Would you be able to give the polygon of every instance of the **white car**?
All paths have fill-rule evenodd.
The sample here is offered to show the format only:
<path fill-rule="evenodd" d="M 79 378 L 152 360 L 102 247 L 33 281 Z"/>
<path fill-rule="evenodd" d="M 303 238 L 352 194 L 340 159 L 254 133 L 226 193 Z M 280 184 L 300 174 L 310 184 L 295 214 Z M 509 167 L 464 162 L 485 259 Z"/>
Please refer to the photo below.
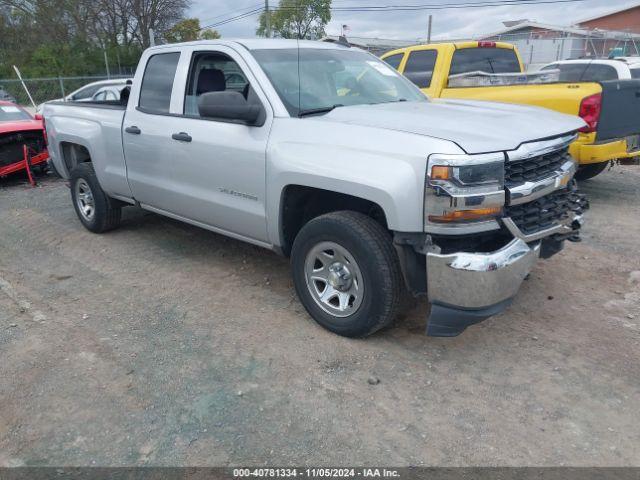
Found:
<path fill-rule="evenodd" d="M 94 96 L 96 95 L 101 88 L 108 87 L 120 87 L 121 91 L 131 79 L 112 79 L 108 80 L 103 80 L 90 83 L 74 91 L 62 98 L 50 100 L 47 102 L 62 101 L 68 101 L 81 102 L 92 101 Z M 36 111 L 37 113 L 41 113 L 43 107 L 45 102 L 38 105 Z"/>
<path fill-rule="evenodd" d="M 119 101 L 122 90 L 128 85 L 126 84 L 109 85 L 101 87 L 90 99 L 92 101 Z"/>
<path fill-rule="evenodd" d="M 558 61 L 544 66 L 540 71 L 549 70 L 560 70 L 560 82 L 586 82 L 640 78 L 640 57 L 621 57 L 616 59 L 582 59 Z"/>

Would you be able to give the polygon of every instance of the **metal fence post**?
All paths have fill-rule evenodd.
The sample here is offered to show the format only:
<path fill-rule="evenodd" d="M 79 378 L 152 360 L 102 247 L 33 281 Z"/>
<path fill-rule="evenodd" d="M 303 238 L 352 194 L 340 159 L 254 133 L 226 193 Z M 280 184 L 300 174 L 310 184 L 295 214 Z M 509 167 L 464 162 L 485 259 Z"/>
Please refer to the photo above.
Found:
<path fill-rule="evenodd" d="M 63 80 L 61 76 L 59 76 L 58 79 L 59 79 L 59 83 L 63 99 L 66 97 L 64 88 L 64 84 Z"/>

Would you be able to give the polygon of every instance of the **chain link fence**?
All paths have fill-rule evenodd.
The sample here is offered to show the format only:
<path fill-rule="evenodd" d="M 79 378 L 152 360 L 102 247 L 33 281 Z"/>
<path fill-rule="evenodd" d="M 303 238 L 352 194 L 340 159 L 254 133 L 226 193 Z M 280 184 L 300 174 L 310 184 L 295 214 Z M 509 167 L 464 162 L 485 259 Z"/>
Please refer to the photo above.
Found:
<path fill-rule="evenodd" d="M 132 77 L 132 75 L 112 75 L 108 76 L 94 76 L 60 77 L 25 78 L 24 82 L 32 97 L 36 105 L 40 104 L 47 101 L 63 98 L 80 88 L 90 83 L 103 80 L 127 79 Z M 16 78 L 10 79 L 0 79 L 0 97 L 2 97 L 2 93 L 6 93 L 19 104 L 24 106 L 31 107 L 31 103 L 27 94 L 20 80 Z"/>
<path fill-rule="evenodd" d="M 582 35 L 554 36 L 548 36 L 532 34 L 504 34 L 488 38 L 487 40 L 511 43 L 516 46 L 528 70 L 536 70 L 546 64 L 561 60 L 586 58 L 590 59 L 626 56 L 640 56 L 640 35 L 610 36 L 605 38 L 601 37 Z"/>

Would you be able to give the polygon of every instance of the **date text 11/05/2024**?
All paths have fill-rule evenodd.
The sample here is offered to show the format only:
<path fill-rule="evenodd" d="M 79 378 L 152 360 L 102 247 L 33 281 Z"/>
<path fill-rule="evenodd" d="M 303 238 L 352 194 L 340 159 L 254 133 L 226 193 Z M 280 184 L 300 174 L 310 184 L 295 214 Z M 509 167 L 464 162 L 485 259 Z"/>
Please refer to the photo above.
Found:
<path fill-rule="evenodd" d="M 233 470 L 233 478 L 252 477 L 294 477 L 317 478 L 354 478 L 358 477 L 369 478 L 396 478 L 400 477 L 399 470 L 383 468 L 279 468 L 242 468 Z"/>

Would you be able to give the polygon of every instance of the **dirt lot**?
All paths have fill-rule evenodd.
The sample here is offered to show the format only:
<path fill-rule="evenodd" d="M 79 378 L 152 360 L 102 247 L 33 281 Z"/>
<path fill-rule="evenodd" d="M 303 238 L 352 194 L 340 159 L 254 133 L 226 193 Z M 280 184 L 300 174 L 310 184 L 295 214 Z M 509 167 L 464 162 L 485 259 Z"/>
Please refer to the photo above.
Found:
<path fill-rule="evenodd" d="M 423 335 L 427 306 L 424 302 L 393 328 L 361 341 L 342 339 L 314 325 L 293 295 L 287 260 L 254 247 L 134 209 L 127 209 L 122 229 L 99 237 L 83 230 L 71 207 L 68 190 L 63 181 L 48 179 L 35 191 L 17 180 L 0 184 L 0 465 L 225 465 L 286 464 L 485 465 L 640 465 L 640 176 L 640 168 L 617 168 L 583 185 L 593 204 L 582 244 L 570 244 L 561 255 L 539 263 L 510 309 L 453 339 L 434 339 Z M 372 375 L 381 380 L 376 386 L 367 382 Z"/>

